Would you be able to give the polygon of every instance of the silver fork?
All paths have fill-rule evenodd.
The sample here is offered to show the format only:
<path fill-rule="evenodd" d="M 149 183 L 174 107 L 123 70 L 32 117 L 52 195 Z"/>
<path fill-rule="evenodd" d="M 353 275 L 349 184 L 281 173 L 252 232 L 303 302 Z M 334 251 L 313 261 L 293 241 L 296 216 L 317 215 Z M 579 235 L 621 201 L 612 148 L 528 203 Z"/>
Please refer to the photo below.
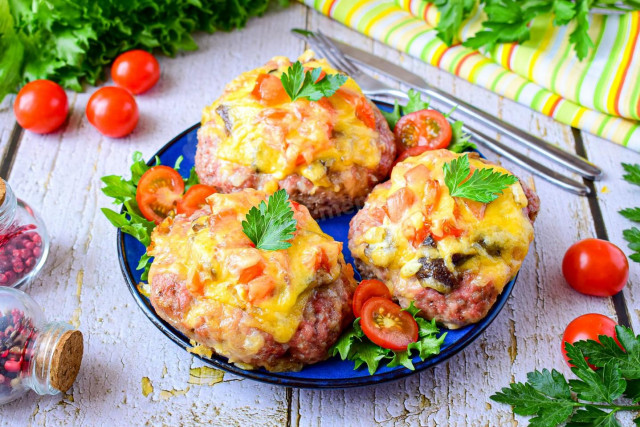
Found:
<path fill-rule="evenodd" d="M 590 189 L 585 185 L 553 170 L 533 160 L 527 156 L 518 152 L 481 132 L 476 129 L 465 125 L 462 129 L 474 139 L 492 151 L 510 160 L 524 169 L 570 192 L 581 195 L 590 195 Z M 369 96 L 387 95 L 405 100 L 408 96 L 403 92 L 393 88 L 363 72 L 338 49 L 329 38 L 320 32 L 306 32 L 306 36 L 313 48 L 319 53 L 324 56 L 339 69 L 345 72 L 357 82 L 365 94 Z"/>

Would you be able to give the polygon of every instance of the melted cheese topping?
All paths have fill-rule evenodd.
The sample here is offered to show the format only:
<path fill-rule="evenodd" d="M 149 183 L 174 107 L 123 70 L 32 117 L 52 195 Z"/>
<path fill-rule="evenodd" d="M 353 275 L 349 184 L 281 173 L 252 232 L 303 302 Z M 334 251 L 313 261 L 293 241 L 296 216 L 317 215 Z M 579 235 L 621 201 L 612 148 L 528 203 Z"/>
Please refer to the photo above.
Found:
<path fill-rule="evenodd" d="M 317 187 L 333 187 L 327 173 L 343 171 L 355 164 L 374 170 L 380 163 L 381 155 L 378 132 L 368 126 L 357 116 L 356 109 L 357 102 L 365 102 L 361 89 L 350 77 L 340 89 L 359 100 L 351 103 L 339 92 L 328 99 L 324 98 L 317 103 L 302 99 L 291 102 L 285 95 L 285 102 L 267 106 L 251 94 L 261 74 L 269 74 L 279 78 L 292 63 L 285 57 L 276 57 L 264 66 L 241 74 L 226 86 L 224 94 L 203 111 L 202 124 L 213 123 L 217 126 L 207 126 L 204 132 L 211 133 L 211 139 L 218 141 L 217 158 L 231 162 L 222 167 L 231 168 L 236 164 L 251 167 L 257 172 L 272 175 L 271 180 L 266 182 L 264 188 L 270 191 L 277 189 L 277 182 L 292 174 L 298 174 L 307 178 Z M 320 68 L 328 74 L 339 73 L 324 60 L 314 59 L 311 50 L 299 58 L 306 68 Z M 222 107 L 228 119 L 226 123 L 219 113 Z"/>
<path fill-rule="evenodd" d="M 424 257 L 430 260 L 441 258 L 449 271 L 458 273 L 469 272 L 476 284 L 483 285 L 492 284 L 500 291 L 518 270 L 528 251 L 528 247 L 533 238 L 533 227 L 523 209 L 529 203 L 520 184 L 516 183 L 507 188 L 496 200 L 487 205 L 460 198 L 452 198 L 444 182 L 443 164 L 461 155 L 446 150 L 426 151 L 422 156 L 412 157 L 398 164 L 393 170 L 390 181 L 377 186 L 370 195 L 365 208 L 371 217 L 377 208 L 380 220 L 371 222 L 371 227 L 356 235 L 349 246 L 355 256 L 378 267 L 399 271 L 400 277 L 408 279 L 416 275 L 422 266 L 419 260 Z M 491 168 L 502 173 L 510 173 L 501 167 L 485 164 L 477 158 L 469 157 L 471 169 Z M 428 279 L 420 281 L 422 285 L 442 291 L 442 285 Z M 422 243 L 431 235 L 432 244 Z"/>
<path fill-rule="evenodd" d="M 237 193 L 211 195 L 208 200 L 212 212 L 189 221 L 182 217 L 182 222 L 167 220 L 154 230 L 149 254 L 155 257 L 149 278 L 151 284 L 155 275 L 167 272 L 177 274 L 178 280 L 186 282 L 188 290 L 198 300 L 184 315 L 182 322 L 188 328 L 197 327 L 207 310 L 206 300 L 213 300 L 226 306 L 238 308 L 249 315 L 249 325 L 272 335 L 277 342 L 284 343 L 289 341 L 297 329 L 302 317 L 302 312 L 314 288 L 338 279 L 343 264 L 342 244 L 323 233 L 304 207 L 298 206 L 294 207 L 294 216 L 298 222 L 294 238 L 289 242 L 293 245 L 286 250 L 268 251 L 256 249 L 242 230 L 241 224 L 250 208 L 266 198 L 265 193 L 252 190 L 247 190 Z M 262 339 L 251 341 L 248 336 L 246 343 L 254 342 L 255 347 L 261 347 Z M 227 353 L 222 345 L 217 350 L 223 354 Z M 257 352 L 260 348 L 246 349 L 251 353 Z M 221 328 L 226 319 L 218 319 Z"/>

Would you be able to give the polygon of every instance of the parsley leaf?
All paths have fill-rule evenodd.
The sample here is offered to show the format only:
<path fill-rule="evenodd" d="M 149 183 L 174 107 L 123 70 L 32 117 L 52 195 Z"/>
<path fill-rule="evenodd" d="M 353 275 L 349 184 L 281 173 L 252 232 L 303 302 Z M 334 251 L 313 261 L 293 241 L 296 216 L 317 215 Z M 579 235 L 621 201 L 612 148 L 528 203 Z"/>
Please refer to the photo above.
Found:
<path fill-rule="evenodd" d="M 496 172 L 491 168 L 476 169 L 469 178 L 471 172 L 468 155 L 464 155 L 447 163 L 443 166 L 445 183 L 452 197 L 461 197 L 476 201 L 483 203 L 490 203 L 500 195 L 504 189 L 518 181 L 516 177 L 512 175 Z"/>
<path fill-rule="evenodd" d="M 572 371 L 578 378 L 567 381 L 562 374 L 554 370 L 550 372 L 546 369 L 529 373 L 527 383 L 514 383 L 490 397 L 494 400 L 511 405 L 515 414 L 535 415 L 530 421 L 531 426 L 549 426 L 567 423 L 566 426 L 621 426 L 615 415 L 620 411 L 640 411 L 640 405 L 636 406 L 623 404 L 619 400 L 623 395 L 636 403 L 640 401 L 640 336 L 635 337 L 629 328 L 616 325 L 616 337 L 625 350 L 620 349 L 613 337 L 599 336 L 598 340 L 577 341 L 573 345 L 566 343 L 566 350 L 573 366 Z M 598 366 L 598 370 L 593 370 L 588 364 Z M 633 421 L 640 425 L 640 417 Z M 586 357 L 590 360 L 587 364 Z"/>
<path fill-rule="evenodd" d="M 636 222 L 640 222 L 640 207 L 636 207 L 634 208 L 628 208 L 620 210 L 619 213 L 628 219 L 629 219 Z"/>
<path fill-rule="evenodd" d="M 622 165 L 627 174 L 623 175 L 623 178 L 630 183 L 640 185 L 640 165 L 636 164 L 632 164 L 622 163 Z"/>
<path fill-rule="evenodd" d="M 293 217 L 293 211 L 288 201 L 289 197 L 285 190 L 281 189 L 276 192 L 268 198 L 268 204 L 263 201 L 261 201 L 258 207 L 252 207 L 247 214 L 245 219 L 242 223 L 243 231 L 248 238 L 256 245 L 256 248 L 264 250 L 278 250 L 290 248 L 291 244 L 287 241 L 293 238 L 293 234 L 296 230 L 297 221 Z"/>
<path fill-rule="evenodd" d="M 428 321 L 416 315 L 420 311 L 412 304 L 403 310 L 409 312 L 417 322 L 419 329 L 418 334 L 419 338 L 417 342 L 409 344 L 407 351 L 396 352 L 376 345 L 367 338 L 361 328 L 359 317 L 354 321 L 352 328 L 346 331 L 330 349 L 329 354 L 333 356 L 338 356 L 343 360 L 350 360 L 354 362 L 354 370 L 366 364 L 369 372 L 372 376 L 376 372 L 381 362 L 386 361 L 388 367 L 403 366 L 411 370 L 415 370 L 412 358 L 415 350 L 418 357 L 422 360 L 439 353 L 447 333 L 438 336 L 439 330 L 434 321 Z"/>
<path fill-rule="evenodd" d="M 632 229 L 623 230 L 623 236 L 625 240 L 630 243 L 628 245 L 630 249 L 635 252 L 628 257 L 636 262 L 640 262 L 640 230 L 636 227 L 630 228 Z"/>
<path fill-rule="evenodd" d="M 281 75 L 281 81 L 285 91 L 293 102 L 299 99 L 305 98 L 311 101 L 318 101 L 322 98 L 331 96 L 347 81 L 348 77 L 341 74 L 327 74 L 320 79 L 322 68 L 315 68 L 310 71 L 305 71 L 301 63 L 298 60 Z"/>
<path fill-rule="evenodd" d="M 440 19 L 436 28 L 439 38 L 449 45 L 456 41 L 463 21 L 469 16 L 476 6 L 476 0 L 460 0 L 456 1 L 444 0 L 434 0 L 433 2 L 440 12 Z"/>

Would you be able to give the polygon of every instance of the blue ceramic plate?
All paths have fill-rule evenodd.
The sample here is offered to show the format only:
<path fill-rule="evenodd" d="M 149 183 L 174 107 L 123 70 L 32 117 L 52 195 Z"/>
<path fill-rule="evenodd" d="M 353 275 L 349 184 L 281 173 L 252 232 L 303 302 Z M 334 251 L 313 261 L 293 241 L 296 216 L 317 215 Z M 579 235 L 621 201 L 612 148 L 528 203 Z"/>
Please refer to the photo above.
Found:
<path fill-rule="evenodd" d="M 514 286 L 515 278 L 506 286 L 487 316 L 479 323 L 455 330 L 443 330 L 447 335 L 439 354 L 421 362 L 417 357 L 413 360 L 416 370 L 411 371 L 401 366 L 392 368 L 382 367 L 372 376 L 365 367 L 354 371 L 353 361 L 343 361 L 336 357 L 305 367 L 299 372 L 289 372 L 273 373 L 262 369 L 250 371 L 242 369 L 228 362 L 226 358 L 214 355 L 210 358 L 198 356 L 203 361 L 215 367 L 249 379 L 285 386 L 308 388 L 343 388 L 369 385 L 402 378 L 436 365 L 456 354 L 476 339 L 496 317 L 504 305 Z M 179 346 L 186 349 L 191 347 L 189 339 L 159 317 L 150 303 L 149 299 L 141 294 L 136 285 L 140 280 L 141 270 L 136 270 L 139 259 L 145 251 L 145 247 L 131 236 L 118 231 L 118 250 L 121 269 L 130 291 L 139 306 L 154 325 Z M 177 136 L 156 153 L 162 164 L 172 165 L 180 155 L 184 157 L 180 170 L 183 175 L 187 175 L 194 164 L 197 142 L 197 131 L 200 125 L 196 124 Z M 338 241 L 347 242 L 349 222 L 355 213 L 351 213 L 318 222 L 322 230 Z M 345 243 L 343 250 L 346 262 L 354 262 Z M 148 164 L 154 163 L 154 155 Z"/>

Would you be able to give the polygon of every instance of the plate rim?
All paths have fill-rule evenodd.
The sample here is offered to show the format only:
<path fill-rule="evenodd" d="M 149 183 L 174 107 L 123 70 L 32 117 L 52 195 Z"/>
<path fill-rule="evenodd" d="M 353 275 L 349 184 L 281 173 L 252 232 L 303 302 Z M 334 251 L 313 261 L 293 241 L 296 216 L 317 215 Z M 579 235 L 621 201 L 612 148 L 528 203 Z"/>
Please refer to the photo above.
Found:
<path fill-rule="evenodd" d="M 129 266 L 124 245 L 124 233 L 118 228 L 117 233 L 117 248 L 120 268 L 128 288 L 136 303 L 153 325 L 175 344 L 205 363 L 230 373 L 249 379 L 269 384 L 290 387 L 312 389 L 342 389 L 374 385 L 399 380 L 436 366 L 449 359 L 463 350 L 477 339 L 493 322 L 504 307 L 512 292 L 518 277 L 519 271 L 505 286 L 500 294 L 502 298 L 494 303 L 489 312 L 480 322 L 482 322 L 478 328 L 463 336 L 464 340 L 458 341 L 442 352 L 430 357 L 416 365 L 413 371 L 403 368 L 388 372 L 361 377 L 354 377 L 347 379 L 325 379 L 281 377 L 279 372 L 272 372 L 257 370 L 244 370 L 231 363 L 217 359 L 225 357 L 213 354 L 211 359 L 188 351 L 188 342 L 180 336 L 188 339 L 157 314 L 148 299 L 143 297 L 133 279 L 133 275 Z M 161 155 L 181 139 L 201 126 L 200 121 L 183 131 L 161 147 L 146 163 L 150 167 L 154 162 L 156 157 Z"/>

